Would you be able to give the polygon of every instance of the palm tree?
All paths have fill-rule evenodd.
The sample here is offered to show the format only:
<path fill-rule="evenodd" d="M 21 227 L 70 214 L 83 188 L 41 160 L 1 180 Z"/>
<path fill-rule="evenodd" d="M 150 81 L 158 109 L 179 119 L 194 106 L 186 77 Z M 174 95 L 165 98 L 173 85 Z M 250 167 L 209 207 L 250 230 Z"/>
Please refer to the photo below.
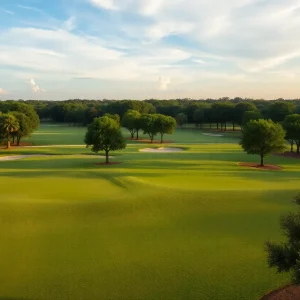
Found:
<path fill-rule="evenodd" d="M 3 135 L 7 140 L 7 149 L 11 148 L 10 142 L 10 138 L 11 134 L 19 129 L 19 124 L 17 120 L 13 115 L 8 113 L 9 114 L 2 114 L 0 117 L 0 128 Z"/>

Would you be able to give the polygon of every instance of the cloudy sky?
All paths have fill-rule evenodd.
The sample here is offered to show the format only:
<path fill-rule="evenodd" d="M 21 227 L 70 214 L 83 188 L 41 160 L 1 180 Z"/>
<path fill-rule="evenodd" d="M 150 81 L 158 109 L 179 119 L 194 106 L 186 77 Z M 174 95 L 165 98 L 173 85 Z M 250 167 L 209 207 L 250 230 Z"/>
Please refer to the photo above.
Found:
<path fill-rule="evenodd" d="M 233 96 L 273 99 L 281 97 L 292 98 L 300 97 L 300 0 L 50 0 L 0 0 L 0 99 L 62 99 L 77 98 L 112 99 L 177 98 L 182 97 L 199 98 Z"/>

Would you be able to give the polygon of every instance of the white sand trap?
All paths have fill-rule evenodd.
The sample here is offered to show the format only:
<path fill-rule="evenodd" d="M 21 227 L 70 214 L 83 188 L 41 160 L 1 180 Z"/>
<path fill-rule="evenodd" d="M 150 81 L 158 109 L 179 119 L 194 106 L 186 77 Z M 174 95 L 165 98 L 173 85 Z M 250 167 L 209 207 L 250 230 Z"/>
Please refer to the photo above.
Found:
<path fill-rule="evenodd" d="M 185 150 L 181 148 L 166 148 L 162 147 L 160 148 L 146 148 L 138 150 L 141 152 L 158 153 L 168 153 L 181 152 Z"/>
<path fill-rule="evenodd" d="M 214 134 L 208 133 L 203 133 L 203 135 L 207 136 L 218 137 L 222 137 L 225 135 L 219 134 Z"/>
<path fill-rule="evenodd" d="M 45 155 L 39 154 L 41 155 L 36 155 L 32 154 L 34 155 L 20 155 L 10 156 L 6 156 L 0 157 L 0 161 L 13 161 L 22 159 L 27 158 L 40 157 L 51 156 L 49 155 Z"/>

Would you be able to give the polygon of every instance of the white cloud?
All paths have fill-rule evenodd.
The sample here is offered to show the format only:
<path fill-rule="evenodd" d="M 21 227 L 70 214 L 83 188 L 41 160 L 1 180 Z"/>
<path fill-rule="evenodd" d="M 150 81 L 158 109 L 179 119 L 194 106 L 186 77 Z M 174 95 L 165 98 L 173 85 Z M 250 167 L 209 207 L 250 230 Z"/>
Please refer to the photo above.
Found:
<path fill-rule="evenodd" d="M 36 83 L 34 79 L 30 79 L 30 80 L 26 82 L 31 86 L 32 90 L 33 93 L 44 92 L 46 92 L 45 89 L 41 89 Z"/>
<path fill-rule="evenodd" d="M 95 6 L 103 9 L 114 10 L 119 8 L 115 5 L 114 0 L 89 0 L 90 3 Z"/>
<path fill-rule="evenodd" d="M 9 93 L 5 90 L 1 88 L 0 89 L 0 95 L 5 95 Z"/>
<path fill-rule="evenodd" d="M 6 9 L 1 9 L 6 13 L 11 15 L 15 15 L 15 13 L 11 11 Z"/>
<path fill-rule="evenodd" d="M 64 22 L 63 26 L 66 31 L 73 31 L 76 27 L 76 17 L 73 16 L 71 17 L 66 21 Z"/>
<path fill-rule="evenodd" d="M 160 76 L 158 79 L 158 89 L 162 91 L 164 91 L 168 90 L 169 84 L 171 83 L 171 79 L 168 77 Z"/>

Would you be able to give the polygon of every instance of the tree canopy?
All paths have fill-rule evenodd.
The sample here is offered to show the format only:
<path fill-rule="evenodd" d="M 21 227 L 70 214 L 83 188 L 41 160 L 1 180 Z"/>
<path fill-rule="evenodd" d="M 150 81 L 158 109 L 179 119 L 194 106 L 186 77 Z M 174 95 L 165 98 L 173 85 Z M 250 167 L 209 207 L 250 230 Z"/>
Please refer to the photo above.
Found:
<path fill-rule="evenodd" d="M 292 276 L 292 282 L 295 284 L 300 284 L 300 222 L 300 209 L 298 208 L 297 213 L 290 213 L 286 215 L 281 217 L 280 226 L 287 241 L 280 243 L 266 242 L 266 249 L 268 256 L 268 263 L 270 267 L 276 267 L 279 272 L 291 272 Z M 300 204 L 300 194 L 295 199 L 294 203 L 299 207 Z"/>
<path fill-rule="evenodd" d="M 112 151 L 124 149 L 126 147 L 126 143 L 125 139 L 122 135 L 120 127 L 117 121 L 107 116 L 104 116 L 99 118 L 95 118 L 92 123 L 88 127 L 85 137 L 85 143 L 88 147 L 92 146 L 92 151 L 96 153 L 100 151 L 105 151 L 106 159 L 106 163 L 109 164 L 109 152 Z"/>
<path fill-rule="evenodd" d="M 280 124 L 274 122 L 270 120 L 261 120 L 253 120 L 247 123 L 243 128 L 241 141 L 240 143 L 243 149 L 249 154 L 256 155 L 260 155 L 261 161 L 261 166 L 264 166 L 264 157 L 273 152 L 282 152 L 285 148 L 285 132 Z"/>
<path fill-rule="evenodd" d="M 300 114 L 295 114 L 291 115 L 287 115 L 283 123 L 283 126 L 286 131 L 286 139 L 291 145 L 291 152 L 293 152 L 293 145 L 296 144 L 297 148 L 297 154 L 299 154 L 300 152 Z"/>
<path fill-rule="evenodd" d="M 13 133 L 18 131 L 19 129 L 19 124 L 16 118 L 13 114 L 9 113 L 5 114 L 0 114 L 0 129 L 1 135 L 5 137 L 7 142 L 7 147 L 8 149 L 11 148 L 11 143 L 10 138 L 12 134 Z"/>

